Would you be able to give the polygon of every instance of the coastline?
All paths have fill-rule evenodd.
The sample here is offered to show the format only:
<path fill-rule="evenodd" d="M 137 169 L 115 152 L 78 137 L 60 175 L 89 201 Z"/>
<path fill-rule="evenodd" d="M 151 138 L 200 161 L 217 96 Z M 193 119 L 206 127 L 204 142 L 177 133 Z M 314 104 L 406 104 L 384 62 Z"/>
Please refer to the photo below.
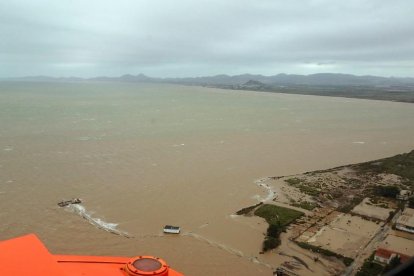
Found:
<path fill-rule="evenodd" d="M 357 90 L 361 88 L 351 86 L 337 87 L 333 86 L 331 87 L 317 86 L 317 87 L 302 85 L 304 86 L 295 86 L 289 87 L 277 86 L 271 87 L 264 85 L 257 87 L 253 86 L 233 85 L 203 85 L 195 84 L 195 86 L 228 90 L 245 91 L 253 92 L 274 93 L 293 95 L 307 95 L 312 96 L 333 97 L 364 100 L 373 100 L 404 103 L 414 104 L 414 92 L 413 88 L 396 93 L 392 90 L 382 90 L 375 87 L 365 87 L 365 90 Z M 355 87 L 357 91 L 352 91 Z M 186 86 L 190 84 L 182 84 Z"/>
<path fill-rule="evenodd" d="M 361 197 L 350 191 L 355 190 L 359 191 L 371 186 L 386 185 L 409 188 L 413 191 L 411 167 L 404 172 L 399 172 L 400 175 L 393 174 L 393 168 L 381 169 L 371 167 L 380 164 L 393 164 L 397 167 L 408 159 L 414 159 L 414 151 L 411 152 L 373 161 L 351 164 L 323 170 L 311 171 L 299 174 L 283 176 L 274 176 L 258 179 L 254 183 L 268 193 L 259 204 L 241 209 L 238 213 L 250 216 L 254 216 L 259 208 L 264 204 L 274 205 L 304 212 L 306 215 L 292 223 L 282 237 L 282 245 L 263 255 L 278 269 L 287 270 L 298 275 L 305 275 L 318 269 L 318 274 L 346 273 L 350 275 L 359 269 L 364 261 L 388 234 L 393 233 L 388 223 L 391 212 L 399 213 L 393 210 L 398 209 L 395 199 L 382 198 L 376 199 L 375 205 L 370 197 L 376 196 L 368 193 Z M 341 200 L 345 193 L 348 202 L 350 195 L 359 200 L 350 200 L 353 205 Z M 316 181 L 321 189 L 317 194 L 311 189 Z M 284 260 L 276 257 L 289 255 L 291 260 Z M 324 268 L 318 267 L 317 262 L 324 262 Z M 297 247 L 304 249 L 314 249 L 305 253 Z M 309 261 L 303 264 L 306 255 Z M 292 254 L 286 253 L 288 249 Z M 302 262 L 297 262 L 299 258 Z"/>

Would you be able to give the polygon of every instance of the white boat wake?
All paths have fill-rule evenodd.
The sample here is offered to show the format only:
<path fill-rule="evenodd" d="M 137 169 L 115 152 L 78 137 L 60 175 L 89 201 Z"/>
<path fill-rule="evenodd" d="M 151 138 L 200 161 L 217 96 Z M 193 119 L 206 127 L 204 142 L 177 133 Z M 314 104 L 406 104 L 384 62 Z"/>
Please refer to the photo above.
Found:
<path fill-rule="evenodd" d="M 89 222 L 89 223 L 98 228 L 113 234 L 119 235 L 128 238 L 156 238 L 167 237 L 163 234 L 149 235 L 144 235 L 136 237 L 132 236 L 128 233 L 124 231 L 117 229 L 118 223 L 113 223 L 107 222 L 99 218 L 94 218 L 91 213 L 87 211 L 85 207 L 80 204 L 71 204 L 65 207 L 68 210 L 80 216 Z M 272 265 L 261 261 L 256 257 L 250 256 L 246 256 L 242 251 L 232 248 L 231 247 L 209 239 L 198 234 L 191 232 L 187 232 L 182 234 L 182 236 L 187 236 L 191 237 L 208 244 L 211 246 L 224 250 L 231 254 L 244 258 L 245 258 L 254 263 L 265 266 L 269 268 L 274 269 Z M 209 224 L 202 225 L 201 229 Z"/>
<path fill-rule="evenodd" d="M 106 222 L 99 218 L 93 218 L 91 214 L 86 211 L 85 207 L 79 204 L 71 204 L 66 207 L 66 208 L 74 213 L 78 214 L 80 216 L 96 227 L 105 231 L 128 238 L 133 238 L 133 236 L 132 236 L 126 232 L 117 229 L 118 224 L 114 223 Z"/>

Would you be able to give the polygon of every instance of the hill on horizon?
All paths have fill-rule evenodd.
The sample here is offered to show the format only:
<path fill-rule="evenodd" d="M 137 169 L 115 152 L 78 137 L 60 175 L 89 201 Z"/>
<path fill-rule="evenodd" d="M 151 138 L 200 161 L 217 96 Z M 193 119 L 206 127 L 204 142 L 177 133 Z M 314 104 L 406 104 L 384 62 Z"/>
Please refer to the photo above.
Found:
<path fill-rule="evenodd" d="M 269 76 L 249 74 L 233 75 L 221 75 L 198 77 L 176 78 L 156 78 L 147 76 L 143 74 L 134 75 L 130 74 L 126 74 L 119 77 L 108 77 L 104 76 L 91 78 L 65 77 L 58 78 L 45 76 L 36 76 L 28 77 L 3 79 L 3 81 L 64 82 L 86 82 L 90 81 L 97 82 L 154 83 L 162 83 L 203 86 L 223 89 L 246 90 L 279 93 L 310 95 L 342 97 L 379 100 L 393 101 L 414 103 L 414 78 L 381 77 L 377 76 L 359 76 L 348 74 L 326 73 L 322 73 L 307 75 L 287 74 L 281 74 Z"/>
<path fill-rule="evenodd" d="M 350 74 L 334 73 L 320 73 L 307 75 L 289 74 L 282 73 L 275 75 L 267 76 L 256 74 L 227 75 L 223 74 L 211 76 L 175 78 L 165 78 L 149 77 L 142 73 L 137 75 L 127 74 L 117 77 L 109 77 L 105 76 L 89 78 L 69 77 L 32 76 L 17 78 L 6 78 L 2 80 L 33 81 L 84 81 L 88 80 L 97 81 L 113 81 L 136 82 L 150 82 L 173 83 L 199 85 L 242 85 L 249 81 L 257 81 L 267 85 L 314 85 L 357 86 L 386 86 L 405 85 L 414 86 L 414 78 L 385 77 L 373 76 L 359 76 Z"/>

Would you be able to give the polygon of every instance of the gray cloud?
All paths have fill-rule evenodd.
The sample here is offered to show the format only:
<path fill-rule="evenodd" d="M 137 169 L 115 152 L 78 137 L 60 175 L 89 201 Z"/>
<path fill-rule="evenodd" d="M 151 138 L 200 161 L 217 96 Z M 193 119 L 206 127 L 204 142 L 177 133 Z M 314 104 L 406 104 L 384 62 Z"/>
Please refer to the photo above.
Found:
<path fill-rule="evenodd" d="M 254 1 L 232 0 L 223 1 L 157 0 L 79 1 L 14 0 L 0 2 L 0 77 L 29 75 L 80 76 L 114 75 L 143 72 L 155 76 L 193 76 L 226 73 L 231 74 L 246 73 L 276 74 L 281 72 L 307 74 L 322 72 L 338 72 L 358 74 L 374 74 L 388 76 L 414 76 L 414 2 L 401 0 L 393 1 L 370 0 L 336 1 L 328 0 L 310 1 L 287 1 L 265 0 Z"/>

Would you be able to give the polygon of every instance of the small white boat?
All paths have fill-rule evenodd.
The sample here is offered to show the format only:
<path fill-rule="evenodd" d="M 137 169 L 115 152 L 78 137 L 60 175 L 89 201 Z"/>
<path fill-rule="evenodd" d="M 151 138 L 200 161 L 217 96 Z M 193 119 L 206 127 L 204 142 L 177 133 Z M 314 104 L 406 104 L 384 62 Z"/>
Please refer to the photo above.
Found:
<path fill-rule="evenodd" d="M 163 230 L 164 233 L 175 234 L 179 234 L 180 232 L 180 227 L 176 226 L 166 225 Z"/>

